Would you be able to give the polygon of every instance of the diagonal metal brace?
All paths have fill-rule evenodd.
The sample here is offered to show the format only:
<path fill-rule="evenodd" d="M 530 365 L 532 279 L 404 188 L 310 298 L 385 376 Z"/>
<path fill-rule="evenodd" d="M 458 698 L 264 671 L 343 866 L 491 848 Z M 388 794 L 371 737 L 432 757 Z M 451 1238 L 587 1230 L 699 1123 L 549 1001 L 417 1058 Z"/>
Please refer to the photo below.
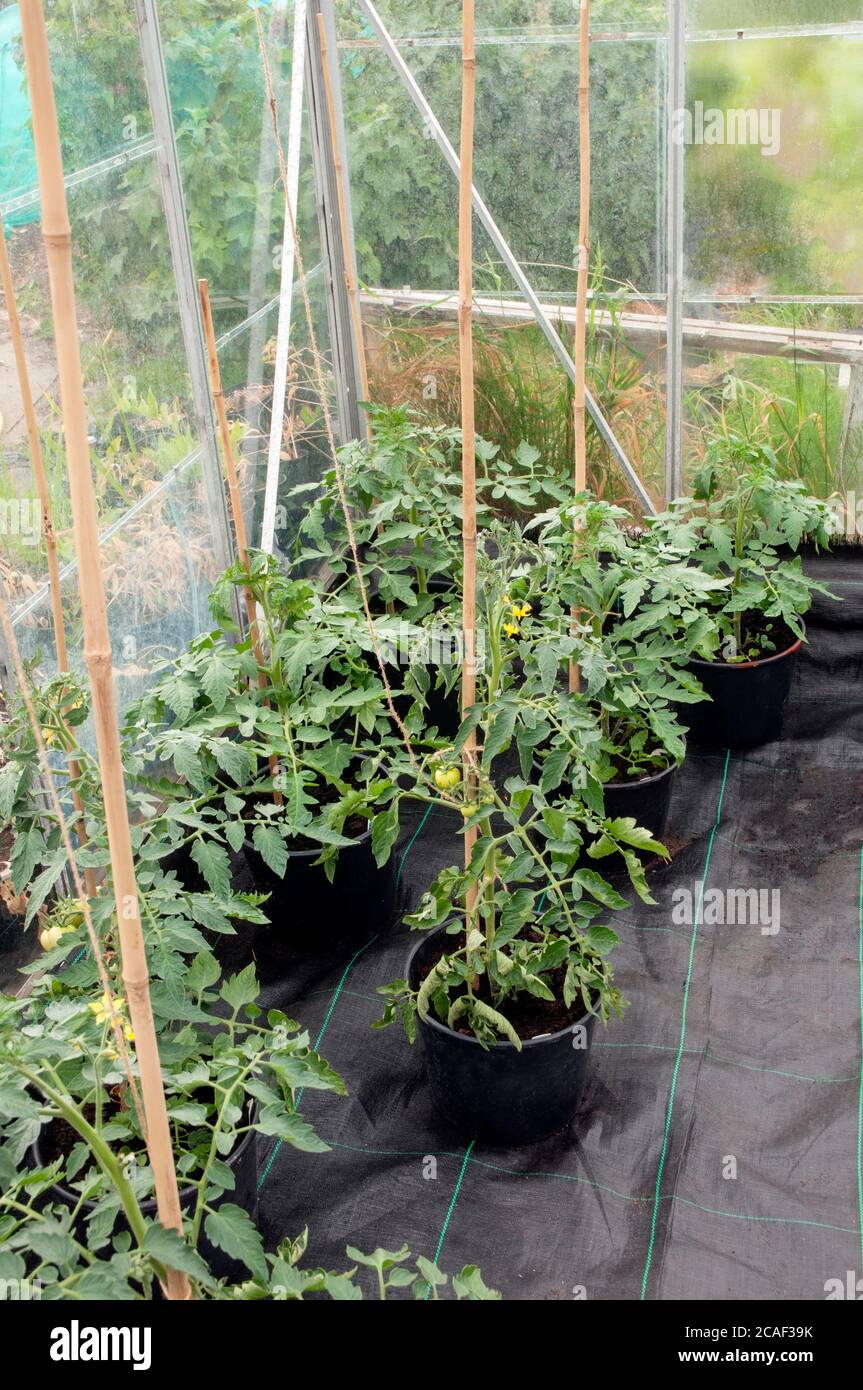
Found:
<path fill-rule="evenodd" d="M 473 208 L 532 311 L 552 350 L 571 381 L 575 382 L 576 368 L 571 356 L 488 208 L 474 185 L 472 191 Z M 359 6 L 373 29 L 382 48 L 390 60 L 423 120 L 425 127 L 434 138 L 457 181 L 461 170 L 459 157 L 443 129 L 371 0 L 358 0 Z M 595 399 L 588 390 L 586 394 L 587 409 L 599 434 L 620 466 L 631 486 L 648 514 L 656 515 L 656 507 Z"/>

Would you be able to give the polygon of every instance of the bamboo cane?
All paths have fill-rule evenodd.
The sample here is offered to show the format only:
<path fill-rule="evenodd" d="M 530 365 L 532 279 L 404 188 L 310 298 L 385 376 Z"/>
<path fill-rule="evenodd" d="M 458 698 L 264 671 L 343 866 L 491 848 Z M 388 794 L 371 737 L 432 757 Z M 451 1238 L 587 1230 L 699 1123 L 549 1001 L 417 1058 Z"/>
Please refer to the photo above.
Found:
<path fill-rule="evenodd" d="M 579 183 L 580 187 L 576 316 L 574 346 L 575 375 L 573 413 L 575 457 L 574 474 L 574 487 L 576 494 L 583 492 L 587 485 L 585 416 L 586 408 L 586 313 L 589 265 L 590 169 L 589 67 L 589 0 L 580 0 L 579 55 Z M 572 660 L 569 666 L 569 690 L 576 693 L 581 687 L 580 670 Z M 574 551 L 578 553 L 578 532 L 573 537 Z M 573 608 L 572 616 L 574 623 L 579 615 Z"/>
<path fill-rule="evenodd" d="M 238 475 L 221 381 L 213 319 L 206 278 L 200 278 L 198 283 L 203 325 L 208 358 L 212 394 L 220 431 L 230 502 L 234 525 L 237 555 L 246 573 L 250 573 L 247 535 Z M 244 585 L 243 590 L 249 628 L 249 634 L 258 669 L 258 686 L 262 690 L 266 684 L 263 668 L 263 654 L 260 641 L 256 603 L 250 585 Z M 269 756 L 269 767 L 274 780 L 278 772 L 278 760 L 274 754 Z M 282 805 L 281 793 L 277 788 L 274 793 L 276 804 Z"/>
<path fill-rule="evenodd" d="M 46 554 L 57 666 L 59 673 L 69 672 L 69 664 L 63 616 L 57 545 L 48 486 L 17 307 L 2 215 L 0 213 L 0 272 L 25 419 L 33 471 L 39 495 Z M 87 844 L 83 804 L 77 791 L 72 790 L 72 801 L 78 819 L 77 832 L 80 845 Z M 95 877 L 92 869 L 86 869 L 84 875 L 87 895 L 92 898 L 95 894 Z M 80 767 L 75 759 L 69 759 L 69 775 L 74 782 L 80 774 Z"/>
<path fill-rule="evenodd" d="M 351 309 L 351 314 L 363 400 L 367 402 L 369 398 L 368 376 L 359 292 L 354 273 L 354 261 L 350 239 L 345 174 L 341 158 L 336 127 L 334 94 L 328 60 L 328 51 L 323 13 L 319 10 L 316 15 L 319 30 L 326 105 L 328 116 L 333 164 L 336 177 L 337 199 L 343 259 L 345 268 L 344 277 Z M 371 426 L 369 417 L 366 411 L 366 431 L 371 438 Z"/>
<path fill-rule="evenodd" d="M 163 1226 L 182 1232 L 182 1218 L 150 996 L 146 954 L 141 926 L 115 706 L 111 653 L 103 581 L 99 560 L 97 518 L 91 473 L 72 266 L 71 240 L 58 129 L 42 0 L 22 0 L 20 11 L 42 211 L 42 229 L 48 263 L 84 632 L 84 654 L 90 678 L 116 906 L 123 979 L 135 1041 L 147 1129 L 146 1139 L 154 1180 L 159 1218 Z M 166 1290 L 170 1299 L 190 1297 L 187 1276 L 169 1269 Z"/>
<path fill-rule="evenodd" d="M 472 195 L 475 91 L 476 76 L 474 0 L 463 0 L 462 23 L 462 60 L 463 70 L 461 116 L 458 248 L 459 262 L 459 343 L 462 443 L 463 553 L 463 603 L 462 624 L 464 648 L 462 670 L 462 716 L 476 701 L 476 606 L 477 560 L 474 371 L 472 324 L 473 279 Z M 476 734 L 473 730 L 465 743 L 463 751 L 465 798 L 470 804 L 476 800 L 477 769 L 476 762 Z M 465 833 L 465 866 L 469 864 L 478 830 L 474 827 Z M 467 895 L 467 916 L 470 921 L 476 898 L 476 888 Z"/>

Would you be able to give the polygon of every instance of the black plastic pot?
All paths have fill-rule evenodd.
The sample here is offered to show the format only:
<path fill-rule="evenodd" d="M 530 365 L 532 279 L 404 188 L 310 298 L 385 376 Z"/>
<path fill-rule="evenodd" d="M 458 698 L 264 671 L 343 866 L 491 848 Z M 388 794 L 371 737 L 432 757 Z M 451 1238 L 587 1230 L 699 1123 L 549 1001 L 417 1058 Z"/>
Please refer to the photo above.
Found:
<path fill-rule="evenodd" d="M 235 1180 L 235 1188 L 213 1199 L 210 1204 L 216 1209 L 224 1202 L 240 1206 L 257 1223 L 258 1199 L 258 1184 L 256 1132 L 252 1130 L 245 1134 L 233 1153 L 225 1160 L 233 1172 Z M 197 1249 L 215 1277 L 232 1281 L 249 1277 L 247 1267 L 210 1243 L 203 1227 Z M 86 1245 L 86 1218 L 96 1205 L 93 1201 L 84 1201 L 75 1223 L 76 1237 Z M 57 1183 L 50 1190 L 55 1197 L 71 1208 L 78 1207 L 80 1197 L 62 1183 Z M 179 1197 L 181 1209 L 185 1214 L 192 1212 L 198 1188 L 190 1186 L 180 1190 Z M 30 1157 L 35 1168 L 46 1166 L 38 1140 L 31 1146 Z M 154 1198 L 141 1203 L 142 1214 L 150 1220 L 157 1216 L 157 1205 Z M 115 1229 L 128 1230 L 128 1225 L 122 1211 L 116 1218 Z"/>
<path fill-rule="evenodd" d="M 234 892 L 268 892 L 271 896 L 261 909 L 270 921 L 267 927 L 236 921 L 236 935 L 217 935 L 211 945 L 222 966 L 233 973 L 254 960 L 262 984 L 281 978 L 294 952 L 337 951 L 370 938 L 393 920 L 396 900 L 395 863 L 393 858 L 379 870 L 371 850 L 371 830 L 340 850 L 332 883 L 327 877 L 323 867 L 314 863 L 321 853 L 317 848 L 290 852 L 284 879 L 273 872 L 249 843 L 238 855 L 231 852 L 232 888 Z M 182 884 L 191 891 L 207 892 L 207 885 L 185 848 L 162 860 L 164 870 L 175 869 Z"/>
<path fill-rule="evenodd" d="M 297 950 L 337 950 L 361 944 L 390 924 L 396 910 L 395 858 L 379 869 L 372 853 L 370 829 L 339 851 L 332 882 L 328 879 L 323 866 L 314 864 L 321 852 L 315 848 L 289 852 L 284 878 L 273 872 L 249 844 L 244 851 L 249 878 L 236 886 L 272 894 L 263 908 L 271 926 L 249 929 L 238 923 L 238 935 L 247 942 L 250 936 L 259 977 L 265 983 L 279 977 Z"/>
<path fill-rule="evenodd" d="M 711 699 L 681 708 L 680 719 L 688 725 L 691 739 L 700 745 L 723 748 L 749 748 L 777 739 L 781 733 L 784 707 L 790 690 L 795 665 L 802 642 L 798 640 L 782 652 L 754 661 L 737 663 L 709 662 L 698 659 L 691 660 L 689 667 Z"/>
<path fill-rule="evenodd" d="M 426 712 L 425 721 L 427 727 L 436 726 L 441 736 L 446 739 L 454 739 L 461 724 L 460 685 L 457 684 L 453 690 L 447 692 L 438 687 L 430 689 L 426 698 Z M 430 667 L 429 674 L 432 681 L 436 678 L 436 671 Z"/>
<path fill-rule="evenodd" d="M 603 795 L 605 814 L 607 818 L 632 817 L 638 826 L 648 830 L 654 839 L 662 842 L 667 823 L 674 780 L 677 766 L 673 764 L 659 772 L 637 779 L 615 781 L 604 784 Z M 624 871 L 623 861 L 619 857 L 594 862 L 584 848 L 578 866 L 596 868 L 610 877 Z M 655 857 L 651 851 L 634 851 L 644 863 Z"/>
<path fill-rule="evenodd" d="M 677 767 L 673 764 L 668 768 L 646 777 L 606 783 L 603 790 L 606 817 L 634 817 L 637 826 L 649 830 L 654 839 L 662 841 L 667 822 L 674 779 Z"/>
<path fill-rule="evenodd" d="M 424 1056 L 429 1084 L 435 1107 L 443 1119 L 466 1137 L 497 1147 L 515 1147 L 535 1142 L 567 1127 L 575 1117 L 585 1082 L 587 1058 L 596 1018 L 590 1014 L 560 1031 L 524 1041 L 520 1050 L 508 1041 L 500 1041 L 486 1050 L 471 1036 L 452 1031 L 430 1014 L 426 1020 L 418 1019 L 418 1037 Z M 410 953 L 405 976 L 416 989 L 438 955 L 444 926 L 422 938 Z"/>
<path fill-rule="evenodd" d="M 460 694 L 459 683 L 449 692 L 435 685 L 437 669 L 428 664 L 429 688 L 425 697 L 425 708 L 423 716 L 424 727 L 428 730 L 434 725 L 443 739 L 454 740 L 461 723 Z M 411 694 L 396 694 L 393 698 L 394 707 L 402 720 L 406 719 L 414 702 Z M 400 684 L 404 674 L 402 668 L 388 664 L 388 678 L 394 687 Z"/>

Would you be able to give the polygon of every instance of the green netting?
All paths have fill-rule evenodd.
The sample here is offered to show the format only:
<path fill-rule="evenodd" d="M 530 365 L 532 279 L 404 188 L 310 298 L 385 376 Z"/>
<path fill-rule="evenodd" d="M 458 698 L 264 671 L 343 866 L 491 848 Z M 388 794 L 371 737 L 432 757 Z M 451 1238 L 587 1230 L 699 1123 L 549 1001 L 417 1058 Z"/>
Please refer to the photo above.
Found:
<path fill-rule="evenodd" d="M 36 182 L 36 163 L 30 125 L 30 111 L 23 65 L 19 66 L 20 50 L 20 19 L 17 3 L 0 12 L 0 202 L 33 187 Z M 11 213 L 3 219 L 10 226 L 23 225 L 38 218 L 38 209 L 29 208 Z"/>

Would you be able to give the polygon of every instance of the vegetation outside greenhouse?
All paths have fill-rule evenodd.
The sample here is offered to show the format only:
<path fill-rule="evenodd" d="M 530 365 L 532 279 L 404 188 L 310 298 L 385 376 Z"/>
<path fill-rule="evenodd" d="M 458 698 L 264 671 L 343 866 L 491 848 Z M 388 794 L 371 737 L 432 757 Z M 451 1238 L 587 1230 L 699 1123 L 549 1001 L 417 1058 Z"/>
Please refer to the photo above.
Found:
<path fill-rule="evenodd" d="M 814 1311 L 790 1319 L 786 1303 L 858 1299 L 863 1248 L 863 917 L 860 525 L 863 521 L 863 300 L 859 149 L 863 15 L 858 1 L 570 0 L 0 0 L 0 1020 L 0 1300 L 86 1305 L 86 1318 L 50 1317 L 51 1360 L 121 1360 L 158 1370 L 160 1302 L 531 1301 L 650 1302 L 655 1353 L 680 1360 L 691 1341 L 723 1342 L 722 1360 L 828 1360 L 835 1347 Z"/>

